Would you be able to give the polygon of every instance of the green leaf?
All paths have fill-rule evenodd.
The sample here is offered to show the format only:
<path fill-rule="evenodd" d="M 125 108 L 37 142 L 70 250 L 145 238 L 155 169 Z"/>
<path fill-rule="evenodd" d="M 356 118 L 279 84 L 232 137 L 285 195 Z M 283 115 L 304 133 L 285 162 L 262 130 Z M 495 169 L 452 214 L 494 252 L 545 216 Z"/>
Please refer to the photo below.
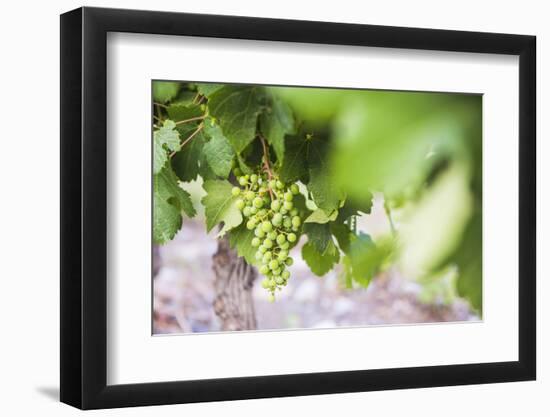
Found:
<path fill-rule="evenodd" d="M 335 237 L 341 250 L 345 253 L 349 253 L 350 250 L 351 240 L 354 235 L 346 224 L 339 222 L 334 222 L 330 224 L 331 232 Z"/>
<path fill-rule="evenodd" d="M 158 81 L 153 81 L 153 100 L 156 102 L 164 103 L 170 100 L 175 97 L 178 93 L 180 87 L 180 83 L 176 82 Z"/>
<path fill-rule="evenodd" d="M 299 180 L 306 180 L 308 173 L 306 160 L 309 146 L 309 141 L 302 137 L 289 137 L 285 142 L 286 152 L 285 150 L 286 156 L 279 172 L 280 177 L 283 182 L 290 183 Z"/>
<path fill-rule="evenodd" d="M 247 229 L 245 225 L 241 223 L 241 225 L 229 231 L 228 233 L 230 245 L 233 248 L 237 250 L 238 256 L 244 257 L 247 263 L 251 265 L 257 264 L 257 260 L 255 258 L 255 254 L 257 249 L 252 246 L 251 242 L 255 236 L 253 231 Z"/>
<path fill-rule="evenodd" d="M 468 128 L 480 112 L 480 107 L 463 102 L 460 95 L 432 93 L 365 91 L 341 111 L 341 115 L 334 127 L 335 151 L 332 160 L 336 180 L 345 192 L 359 201 L 370 198 L 366 191 L 380 191 L 390 198 L 398 195 L 407 189 L 413 192 L 423 185 L 432 168 L 439 162 L 447 158 L 467 158 L 465 148 L 472 133 L 468 133 Z M 481 132 L 474 137 L 481 139 Z M 476 100 L 481 104 L 481 95 Z"/>
<path fill-rule="evenodd" d="M 175 154 L 171 160 L 171 164 L 173 169 L 181 181 L 187 182 L 196 179 L 200 172 L 201 176 L 202 174 L 200 165 L 202 160 L 206 166 L 203 154 L 203 148 L 206 142 L 206 139 L 202 131 L 201 131 L 182 147 L 180 151 Z M 178 128 L 182 137 L 187 138 L 196 131 L 197 125 L 193 124 L 185 124 L 178 127 Z"/>
<path fill-rule="evenodd" d="M 191 104 L 179 103 L 174 103 L 167 107 L 167 112 L 171 120 L 178 122 L 202 116 L 203 112 L 199 106 Z"/>
<path fill-rule="evenodd" d="M 153 238 L 156 244 L 164 244 L 173 239 L 177 232 L 181 229 L 182 223 L 182 217 L 179 210 L 173 205 L 162 199 L 155 193 L 153 201 Z"/>
<path fill-rule="evenodd" d="M 196 213 L 191 201 L 189 193 L 180 187 L 178 178 L 170 167 L 166 167 L 158 174 L 154 178 L 154 192 L 162 199 L 169 202 L 179 209 L 185 212 L 190 217 L 194 217 Z"/>
<path fill-rule="evenodd" d="M 169 167 L 163 169 L 160 173 L 154 176 L 153 183 L 154 196 L 153 197 L 153 237 L 155 242 L 159 244 L 163 244 L 172 239 L 181 227 L 182 223 L 182 219 L 181 212 L 184 211 L 189 217 L 193 217 L 196 213 L 188 193 L 184 190 L 180 188 L 177 177 Z"/>
<path fill-rule="evenodd" d="M 387 265 L 393 253 L 393 241 L 389 239 L 380 241 L 378 245 L 374 243 L 369 235 L 361 233 L 358 235 L 351 235 L 349 250 L 347 255 L 350 263 L 353 279 L 361 285 L 367 287 L 372 279 Z"/>
<path fill-rule="evenodd" d="M 313 197 L 315 204 L 326 212 L 331 213 L 340 207 L 341 201 L 345 199 L 345 195 L 342 191 L 341 187 L 335 183 L 328 160 L 329 148 L 327 142 L 313 138 L 308 148 L 307 159 L 309 170 L 309 182 L 307 186 Z"/>
<path fill-rule="evenodd" d="M 254 173 L 253 169 L 249 167 L 244 158 L 239 154 L 237 154 L 237 159 L 239 167 L 244 174 L 249 174 L 249 175 Z"/>
<path fill-rule="evenodd" d="M 469 179 L 466 168 L 458 164 L 454 164 L 437 177 L 436 181 L 424 192 L 414 208 L 400 219 L 399 233 L 402 249 L 399 262 L 405 274 L 412 278 L 419 278 L 432 271 L 460 245 L 463 233 L 472 213 L 473 203 L 469 185 Z"/>
<path fill-rule="evenodd" d="M 270 145 L 274 148 L 278 161 L 281 162 L 284 160 L 285 150 L 285 135 L 295 133 L 295 127 L 294 118 L 291 109 L 281 100 L 275 97 L 273 97 L 272 106 L 269 112 L 263 113 L 260 119 L 262 132 Z"/>
<path fill-rule="evenodd" d="M 204 152 L 206 159 L 212 170 L 216 175 L 225 179 L 227 178 L 231 170 L 232 161 L 235 154 L 231 145 L 223 134 L 219 126 L 206 123 L 205 128 L 206 134 L 210 137 L 210 141 L 207 142 L 204 147 Z"/>
<path fill-rule="evenodd" d="M 240 225 L 243 220 L 241 212 L 235 205 L 236 198 L 232 195 L 231 191 L 233 187 L 232 184 L 225 180 L 208 180 L 204 182 L 203 187 L 207 194 L 201 201 L 205 208 L 206 223 L 208 233 L 213 227 L 222 222 L 224 224 L 218 235 L 220 237 L 224 235 L 227 231 Z"/>
<path fill-rule="evenodd" d="M 318 276 L 322 276 L 329 272 L 339 260 L 339 253 L 331 241 L 324 255 L 319 252 L 311 242 L 307 242 L 302 248 L 302 256 L 304 260 L 310 268 L 313 273 Z"/>
<path fill-rule="evenodd" d="M 260 87 L 254 86 L 226 86 L 214 92 L 209 98 L 209 108 L 210 114 L 218 120 L 225 136 L 230 142 L 237 153 L 241 153 L 256 136 L 256 128 L 258 116 L 261 110 L 260 99 Z"/>
<path fill-rule="evenodd" d="M 207 98 L 214 93 L 224 87 L 224 85 L 222 84 L 206 83 L 197 83 L 197 88 L 199 93 L 202 95 L 206 96 Z"/>
<path fill-rule="evenodd" d="M 157 175 L 165 165 L 168 158 L 166 152 L 165 148 L 172 151 L 178 151 L 180 148 L 180 137 L 175 124 L 172 120 L 166 120 L 161 128 L 155 131 L 153 135 L 154 144 L 153 151 L 154 152 L 153 159 L 153 172 Z"/>
<path fill-rule="evenodd" d="M 344 203 L 338 212 L 339 219 L 345 220 L 351 216 L 356 215 L 360 215 L 360 213 L 370 214 L 372 209 L 373 203 L 373 197 L 372 193 L 366 190 L 365 193 L 365 197 L 359 201 L 356 200 L 349 197 L 346 198 Z"/>
<path fill-rule="evenodd" d="M 332 221 L 336 220 L 339 215 L 339 214 L 338 210 L 334 210 L 330 215 L 327 215 L 325 211 L 321 209 L 316 209 L 318 210 L 313 211 L 306 219 L 304 223 L 312 223 L 325 224 Z"/>
<path fill-rule="evenodd" d="M 441 264 L 442 267 L 447 264 L 455 264 L 458 268 L 457 290 L 459 295 L 467 299 L 472 307 L 478 314 L 482 314 L 482 262 L 483 257 L 482 236 L 482 213 L 481 206 L 478 206 L 467 225 L 461 238 L 461 244 Z"/>
<path fill-rule="evenodd" d="M 305 223 L 303 227 L 304 232 L 308 236 L 308 240 L 315 248 L 319 253 L 324 254 L 329 244 L 332 240 L 332 236 L 329 224 Z"/>

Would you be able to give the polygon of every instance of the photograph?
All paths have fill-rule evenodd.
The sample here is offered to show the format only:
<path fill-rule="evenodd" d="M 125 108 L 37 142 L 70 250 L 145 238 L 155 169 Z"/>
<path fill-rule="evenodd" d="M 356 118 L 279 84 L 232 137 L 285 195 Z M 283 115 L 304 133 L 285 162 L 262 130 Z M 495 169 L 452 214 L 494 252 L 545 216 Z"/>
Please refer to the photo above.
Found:
<path fill-rule="evenodd" d="M 236 84 L 165 80 L 152 80 L 152 308 L 153 335 L 296 329 L 324 329 L 361 326 L 472 322 L 482 320 L 482 94 Z"/>

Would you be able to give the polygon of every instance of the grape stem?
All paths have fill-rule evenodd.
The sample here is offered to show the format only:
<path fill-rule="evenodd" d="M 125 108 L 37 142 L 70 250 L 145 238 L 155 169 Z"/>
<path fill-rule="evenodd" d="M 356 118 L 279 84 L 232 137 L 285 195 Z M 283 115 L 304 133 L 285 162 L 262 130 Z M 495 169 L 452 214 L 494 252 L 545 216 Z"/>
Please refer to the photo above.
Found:
<path fill-rule="evenodd" d="M 264 157 L 264 166 L 266 171 L 268 175 L 268 179 L 270 180 L 274 177 L 271 171 L 269 163 L 269 159 L 267 147 L 265 142 L 265 138 L 261 135 L 259 135 L 260 140 L 262 145 Z M 270 194 L 271 200 L 273 200 L 273 192 L 268 181 L 268 190 Z"/>
<path fill-rule="evenodd" d="M 187 119 L 176 122 L 175 124 L 178 125 L 194 121 L 201 120 L 205 119 L 207 116 L 208 115 L 204 114 L 203 115 Z"/>

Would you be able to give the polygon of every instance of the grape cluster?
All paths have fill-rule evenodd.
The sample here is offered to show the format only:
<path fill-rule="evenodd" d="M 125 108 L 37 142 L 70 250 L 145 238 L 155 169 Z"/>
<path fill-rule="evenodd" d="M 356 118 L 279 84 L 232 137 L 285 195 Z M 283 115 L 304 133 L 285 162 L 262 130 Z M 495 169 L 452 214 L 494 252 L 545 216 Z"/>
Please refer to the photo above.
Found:
<path fill-rule="evenodd" d="M 254 237 L 250 243 L 257 249 L 255 256 L 260 265 L 259 270 L 265 277 L 262 283 L 262 287 L 269 291 L 269 301 L 275 301 L 275 292 L 286 285 L 290 277 L 287 267 L 293 264 L 293 260 L 289 255 L 289 249 L 297 243 L 302 221 L 298 209 L 294 207 L 294 196 L 300 193 L 298 185 L 294 183 L 289 185 L 285 184 L 276 176 L 262 172 L 250 175 L 242 175 L 237 167 L 235 174 L 240 187 L 233 187 L 232 194 L 239 197 L 234 204 L 241 211 L 246 220 L 246 227 L 250 230 L 254 230 Z"/>

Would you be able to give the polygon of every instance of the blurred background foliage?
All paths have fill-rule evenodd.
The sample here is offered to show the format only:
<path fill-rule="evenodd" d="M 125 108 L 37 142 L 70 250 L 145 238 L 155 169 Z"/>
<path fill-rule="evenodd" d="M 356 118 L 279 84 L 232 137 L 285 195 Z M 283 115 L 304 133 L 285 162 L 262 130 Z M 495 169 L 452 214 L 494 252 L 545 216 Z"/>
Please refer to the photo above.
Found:
<path fill-rule="evenodd" d="M 468 300 L 475 311 L 481 315 L 482 305 L 482 100 L 481 95 L 438 93 L 279 87 L 271 87 L 272 92 L 290 105 L 300 122 L 300 135 L 314 135 L 318 132 L 327 132 L 332 146 L 330 162 L 337 186 L 353 201 L 364 204 L 372 199 L 372 192 L 381 194 L 393 228 L 393 234 L 379 239 L 377 247 L 383 248 L 391 241 L 392 251 L 370 251 L 358 255 L 365 268 L 396 264 L 407 277 L 422 283 L 426 289 L 426 297 L 436 289 L 447 298 L 451 298 L 457 293 Z"/>

